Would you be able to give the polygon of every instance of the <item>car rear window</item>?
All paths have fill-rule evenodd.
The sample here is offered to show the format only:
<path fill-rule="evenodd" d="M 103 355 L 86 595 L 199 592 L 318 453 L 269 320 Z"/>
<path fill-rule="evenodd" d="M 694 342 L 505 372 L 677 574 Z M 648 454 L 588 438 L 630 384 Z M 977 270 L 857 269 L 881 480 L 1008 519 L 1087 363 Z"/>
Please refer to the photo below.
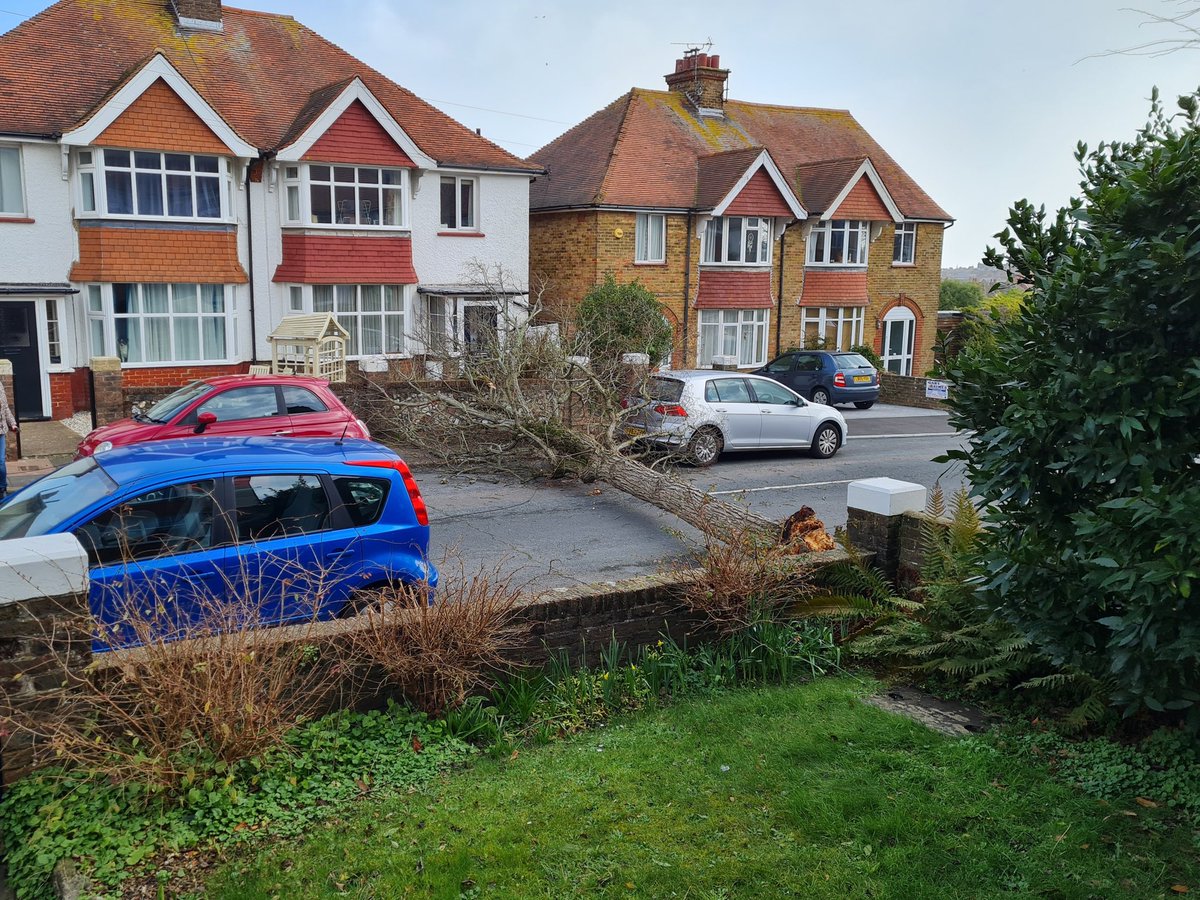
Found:
<path fill-rule="evenodd" d="M 832 355 L 836 367 L 840 369 L 859 368 L 863 368 L 872 367 L 871 363 L 862 355 L 855 353 L 842 353 Z"/>
<path fill-rule="evenodd" d="M 383 511 L 391 482 L 385 479 L 350 477 L 335 477 L 334 482 L 345 509 L 356 528 L 372 524 L 379 519 Z"/>
<path fill-rule="evenodd" d="M 683 382 L 676 379 L 656 377 L 649 379 L 646 386 L 646 394 L 648 399 L 658 402 L 678 402 L 682 395 L 683 389 Z"/>

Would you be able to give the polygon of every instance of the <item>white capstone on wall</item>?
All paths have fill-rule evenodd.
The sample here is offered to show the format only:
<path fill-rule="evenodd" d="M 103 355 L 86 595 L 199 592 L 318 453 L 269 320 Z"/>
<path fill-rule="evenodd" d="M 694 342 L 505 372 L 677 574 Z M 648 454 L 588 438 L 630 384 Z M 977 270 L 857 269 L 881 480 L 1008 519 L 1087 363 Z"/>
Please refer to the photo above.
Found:
<path fill-rule="evenodd" d="M 81 593 L 87 590 L 88 557 L 79 541 L 71 533 L 0 541 L 0 606 L 16 602 Z"/>
<path fill-rule="evenodd" d="M 924 510 L 926 503 L 926 490 L 923 486 L 885 477 L 856 480 L 847 486 L 847 507 L 885 516 L 896 516 L 908 512 Z"/>

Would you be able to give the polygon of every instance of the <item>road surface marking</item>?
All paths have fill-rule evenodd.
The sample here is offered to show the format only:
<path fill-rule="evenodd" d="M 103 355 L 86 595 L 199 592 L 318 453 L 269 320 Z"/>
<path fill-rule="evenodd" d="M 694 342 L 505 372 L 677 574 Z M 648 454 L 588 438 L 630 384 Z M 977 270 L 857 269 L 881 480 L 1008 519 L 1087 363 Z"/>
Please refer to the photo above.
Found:
<path fill-rule="evenodd" d="M 877 439 L 914 438 L 967 437 L 968 433 L 956 432 L 944 432 L 942 433 L 916 433 L 894 434 L 864 435 L 850 435 L 846 440 Z"/>
<path fill-rule="evenodd" d="M 848 484 L 859 479 L 842 480 L 761 487 L 721 491 L 709 491 L 708 495 L 715 496 L 760 492 L 833 485 Z"/>

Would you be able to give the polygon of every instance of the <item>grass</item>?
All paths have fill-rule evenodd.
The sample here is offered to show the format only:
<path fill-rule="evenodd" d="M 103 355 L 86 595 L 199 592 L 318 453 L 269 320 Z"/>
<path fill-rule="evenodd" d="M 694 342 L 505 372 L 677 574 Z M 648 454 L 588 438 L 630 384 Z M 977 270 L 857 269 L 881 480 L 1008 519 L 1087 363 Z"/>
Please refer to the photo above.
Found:
<path fill-rule="evenodd" d="M 1196 833 L 1167 819 L 1164 810 L 1101 803 L 1059 782 L 1018 754 L 1003 753 L 990 738 L 949 739 L 857 701 L 864 684 L 842 677 L 796 686 L 731 691 L 635 716 L 549 746 L 521 750 L 505 761 L 484 761 L 401 798 L 358 805 L 337 821 L 314 827 L 303 841 L 240 849 L 208 883 L 212 897 L 594 897 L 989 897 L 1001 895 L 1077 898 L 1169 896 L 1173 885 L 1200 886 Z"/>

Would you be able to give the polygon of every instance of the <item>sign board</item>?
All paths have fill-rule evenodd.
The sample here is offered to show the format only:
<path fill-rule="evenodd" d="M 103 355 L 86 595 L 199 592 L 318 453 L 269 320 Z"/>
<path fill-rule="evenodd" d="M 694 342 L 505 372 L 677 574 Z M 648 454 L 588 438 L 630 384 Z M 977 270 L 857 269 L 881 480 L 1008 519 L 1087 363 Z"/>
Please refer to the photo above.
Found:
<path fill-rule="evenodd" d="M 926 398 L 944 400 L 948 398 L 949 386 L 947 382 L 939 380 L 933 380 L 931 379 L 926 381 L 926 385 L 925 394 Z"/>

